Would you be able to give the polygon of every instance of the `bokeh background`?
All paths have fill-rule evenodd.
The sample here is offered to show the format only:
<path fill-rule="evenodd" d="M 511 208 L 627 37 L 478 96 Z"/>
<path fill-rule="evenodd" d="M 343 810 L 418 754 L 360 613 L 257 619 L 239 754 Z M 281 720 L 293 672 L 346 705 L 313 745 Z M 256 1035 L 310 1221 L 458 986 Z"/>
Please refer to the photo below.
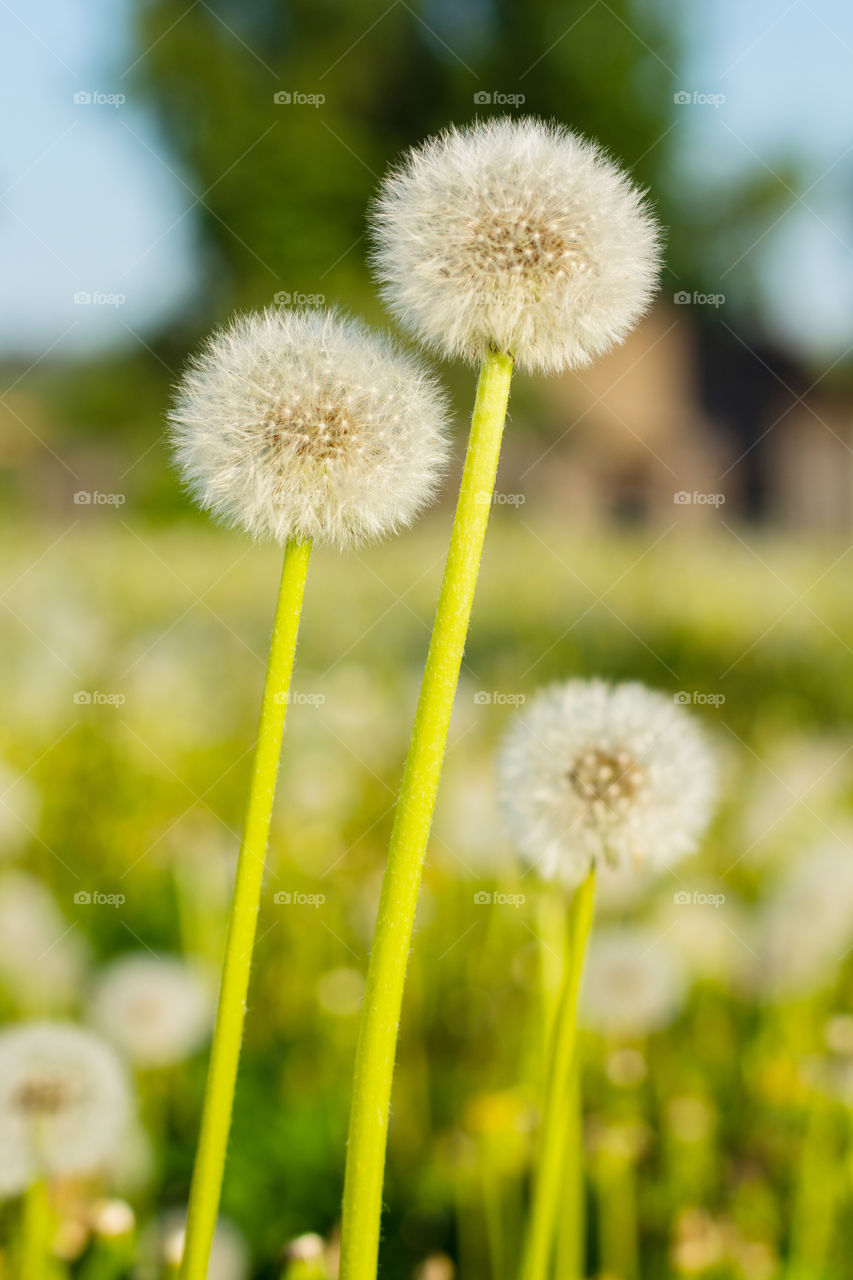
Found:
<path fill-rule="evenodd" d="M 551 116 L 601 140 L 648 189 L 668 232 L 667 267 L 656 309 L 624 347 L 580 375 L 514 381 L 511 417 L 411 964 L 390 1145 L 383 1275 L 512 1277 L 534 1144 L 544 1018 L 553 988 L 554 896 L 516 864 L 501 823 L 492 774 L 493 745 L 516 708 L 542 683 L 573 674 L 642 679 L 691 705 L 720 760 L 724 802 L 705 851 L 667 883 L 603 895 L 601 927 L 641 923 L 682 983 L 661 1021 L 586 1036 L 589 1272 L 635 1280 L 640 1243 L 643 1276 L 845 1278 L 853 1189 L 848 1143 L 853 1034 L 848 953 L 853 941 L 849 840 L 853 698 L 849 537 L 853 508 L 852 14 L 842 0 L 678 5 L 675 0 L 392 1 L 218 0 L 12 0 L 0 8 L 0 83 L 5 119 L 0 185 L 2 545 L 0 1007 L 9 1023 L 48 1015 L 91 1024 L 108 967 L 129 952 L 216 972 L 277 578 L 277 553 L 210 526 L 183 495 L 162 434 L 171 385 L 201 336 L 240 307 L 336 302 L 387 325 L 366 264 L 365 210 L 385 168 L 408 145 L 447 124 L 499 113 Z M 270 858 L 223 1211 L 238 1237 L 222 1276 L 279 1276 L 284 1243 L 305 1231 L 335 1238 L 357 1013 L 390 818 L 441 569 L 455 483 L 414 531 L 345 560 L 321 551 L 312 570 Z M 134 1068 L 140 1115 L 125 1164 L 94 1185 L 61 1188 L 56 1264 L 80 1276 L 159 1275 L 156 1262 L 118 1260 L 93 1229 L 91 1202 L 109 1192 L 131 1201 L 144 1239 L 185 1203 L 205 1068 L 204 1031 L 153 1066 L 138 1046 L 167 1033 L 155 1016 L 173 989 L 152 970 L 150 998 L 121 1042 Z M 469 370 L 440 368 L 455 401 L 459 461 L 473 388 Z M 0 1205 L 0 1225 L 13 1250 L 20 1203 Z"/>

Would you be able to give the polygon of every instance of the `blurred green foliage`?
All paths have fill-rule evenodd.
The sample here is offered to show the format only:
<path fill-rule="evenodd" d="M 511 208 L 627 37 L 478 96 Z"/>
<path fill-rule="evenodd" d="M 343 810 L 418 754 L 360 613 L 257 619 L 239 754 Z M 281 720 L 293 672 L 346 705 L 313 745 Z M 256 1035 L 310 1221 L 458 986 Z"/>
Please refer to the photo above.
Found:
<path fill-rule="evenodd" d="M 735 953 L 734 971 L 710 958 L 672 1028 L 626 1044 L 591 1035 L 585 1040 L 592 1267 L 616 1232 L 628 1197 L 636 1196 L 644 1274 L 753 1280 L 771 1274 L 791 1246 L 791 1214 L 802 1201 L 801 1158 L 840 1182 L 822 1276 L 845 1280 L 844 1244 L 853 1198 L 841 1153 L 850 1114 L 831 1094 L 818 1157 L 806 1137 L 813 1112 L 812 1063 L 826 1060 L 826 1020 L 850 1009 L 850 957 L 826 972 L 813 996 L 768 1003 L 734 974 L 758 960 L 751 921 L 788 863 L 848 816 L 853 796 L 843 762 L 853 711 L 846 645 L 853 620 L 837 550 L 766 541 L 749 550 L 735 540 L 664 539 L 649 556 L 641 539 L 568 538 L 558 516 L 496 512 L 457 705 L 407 988 L 389 1155 L 382 1272 L 402 1278 L 436 1250 L 457 1258 L 461 1276 L 511 1277 L 531 1160 L 542 1063 L 541 988 L 553 894 L 517 867 L 501 828 L 491 774 L 494 748 L 518 698 L 567 673 L 643 679 L 664 691 L 723 695 L 725 702 L 696 705 L 720 760 L 725 801 L 704 851 L 681 871 L 676 889 L 717 885 L 726 895 L 719 928 Z M 106 530 L 112 514 L 91 513 L 91 524 L 56 548 L 46 531 L 20 530 L 6 542 L 8 580 L 36 561 L 7 596 L 13 614 L 3 639 L 0 756 L 34 790 L 38 815 L 21 853 L 24 866 L 50 886 L 75 937 L 87 940 L 93 974 L 114 954 L 148 948 L 218 960 L 259 698 L 278 555 L 196 526 Z M 273 1278 L 281 1244 L 303 1230 L 332 1234 L 337 1220 L 358 1002 L 394 799 L 437 583 L 446 522 L 440 513 L 395 542 L 352 558 L 319 553 L 311 572 L 262 911 L 223 1209 L 249 1240 L 257 1280 Z M 142 1220 L 185 1200 L 204 1077 L 204 1051 L 182 1066 L 137 1075 L 154 1160 L 144 1183 L 128 1193 Z M 669 877 L 628 905 L 601 904 L 601 921 L 657 920 L 674 898 Z M 49 1007 L 0 977 L 4 1016 L 34 1017 Z M 79 888 L 126 895 L 121 907 L 76 905 Z M 53 1012 L 85 1018 L 90 979 Z M 121 706 L 75 703 L 78 689 L 123 693 Z M 480 893 L 523 893 L 520 907 L 482 907 Z M 276 903 L 279 891 L 322 895 L 320 905 Z M 687 929 L 702 937 L 710 908 L 697 906 Z M 504 1223 L 500 1261 L 488 1223 Z"/>

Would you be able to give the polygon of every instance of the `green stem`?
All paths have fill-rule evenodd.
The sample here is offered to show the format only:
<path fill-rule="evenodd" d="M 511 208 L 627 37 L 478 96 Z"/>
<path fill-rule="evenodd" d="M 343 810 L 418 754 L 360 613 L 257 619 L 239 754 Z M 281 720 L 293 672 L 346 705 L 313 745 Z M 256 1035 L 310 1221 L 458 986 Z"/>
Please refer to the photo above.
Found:
<path fill-rule="evenodd" d="M 423 865 L 492 498 L 511 379 L 512 359 L 506 354 L 491 353 L 482 364 L 450 547 L 394 822 L 369 967 L 355 1063 L 344 1192 L 340 1280 L 376 1280 L 385 1156 L 396 1043 L 406 970 Z"/>
<path fill-rule="evenodd" d="M 549 1274 L 565 1169 L 564 1164 L 567 1136 L 571 1118 L 572 1079 L 576 1066 L 576 1016 L 584 954 L 593 916 L 594 892 L 594 874 L 592 870 L 573 896 L 569 912 L 569 941 L 567 963 L 555 1019 L 531 1208 L 520 1274 L 521 1280 L 545 1280 Z M 571 1205 L 566 1205 L 564 1211 L 571 1212 Z"/>
<path fill-rule="evenodd" d="M 568 1105 L 563 1164 L 562 1212 L 558 1215 L 555 1277 L 559 1280 L 577 1280 L 585 1275 L 585 1257 L 586 1251 L 585 1228 L 586 1222 L 585 1183 L 583 1173 L 583 1117 L 580 1073 L 576 1059 L 570 1086 L 571 1094 Z"/>
<path fill-rule="evenodd" d="M 615 1276 L 622 1280 L 638 1280 L 639 1268 L 637 1240 L 638 1234 L 636 1195 L 636 1178 L 633 1160 L 626 1152 L 605 1152 L 600 1153 L 597 1177 L 599 1240 L 599 1259 L 601 1275 Z"/>
<path fill-rule="evenodd" d="M 798 1173 L 792 1212 L 789 1258 L 785 1274 L 788 1280 L 819 1280 L 825 1273 L 826 1262 L 833 1236 L 839 1199 L 840 1183 L 836 1163 L 836 1116 L 831 1101 L 815 1089 L 811 1097 L 806 1130 L 798 1164 Z"/>
<path fill-rule="evenodd" d="M 45 1280 L 49 1272 L 49 1261 L 53 1228 L 53 1218 L 48 1188 L 44 1179 L 40 1177 L 29 1187 L 24 1197 L 20 1247 L 20 1275 L 28 1280 Z"/>
<path fill-rule="evenodd" d="M 189 1201 L 184 1255 L 180 1272 L 181 1280 L 205 1280 L 219 1206 L 247 998 L 250 971 L 281 746 L 311 543 L 291 541 L 286 547 L 241 846 L 231 908 L 198 1145 Z"/>

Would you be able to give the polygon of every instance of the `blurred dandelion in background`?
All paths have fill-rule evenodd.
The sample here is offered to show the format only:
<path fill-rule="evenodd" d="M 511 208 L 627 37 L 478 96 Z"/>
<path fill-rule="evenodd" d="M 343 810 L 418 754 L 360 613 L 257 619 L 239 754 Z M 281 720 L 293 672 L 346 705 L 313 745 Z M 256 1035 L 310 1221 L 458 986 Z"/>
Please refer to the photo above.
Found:
<path fill-rule="evenodd" d="M 91 1174 L 104 1169 L 123 1142 L 132 1113 L 132 1099 L 127 1075 L 115 1051 L 95 1035 L 71 1024 L 48 1022 L 25 1023 L 0 1032 L 0 1142 L 4 1154 L 0 1172 L 0 1188 L 6 1196 L 25 1190 L 36 1178 Z"/>
<path fill-rule="evenodd" d="M 580 1012 L 580 1019 L 586 1027 L 604 1035 L 628 1038 L 643 1037 L 667 1025 L 679 1015 L 685 1003 L 689 988 L 688 976 L 678 952 L 669 946 L 667 940 L 647 927 L 600 927 L 593 935 L 587 953 Z"/>
<path fill-rule="evenodd" d="M 137 952 L 118 956 L 97 975 L 91 1002 L 92 1020 L 101 1033 L 115 1044 L 134 1065 L 141 1067 L 163 1067 L 182 1061 L 200 1047 L 211 1035 L 214 1013 L 215 985 L 210 973 L 187 958 Z"/>

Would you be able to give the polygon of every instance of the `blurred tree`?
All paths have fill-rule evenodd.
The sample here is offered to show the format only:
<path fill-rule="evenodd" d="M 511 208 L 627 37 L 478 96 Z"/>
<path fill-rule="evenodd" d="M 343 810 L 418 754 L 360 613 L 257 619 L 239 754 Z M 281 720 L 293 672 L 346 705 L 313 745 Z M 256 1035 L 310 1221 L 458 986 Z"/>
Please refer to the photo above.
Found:
<path fill-rule="evenodd" d="M 479 114 L 522 111 L 560 119 L 597 138 L 633 168 L 638 180 L 656 190 L 671 147 L 672 95 L 678 51 L 674 28 L 657 5 L 623 0 L 568 5 L 557 0 L 531 0 L 522 7 L 505 0 L 431 0 L 412 8 L 402 0 L 349 4 L 339 0 L 269 0 L 249 6 L 218 0 L 186 8 L 181 0 L 152 0 L 139 8 L 140 84 L 160 117 L 165 141 L 197 197 L 202 238 L 210 253 L 200 291 L 208 325 L 211 313 L 270 301 L 276 292 L 327 295 L 369 309 L 376 306 L 365 266 L 364 211 L 384 169 L 401 149 L 452 121 L 463 122 Z"/>

